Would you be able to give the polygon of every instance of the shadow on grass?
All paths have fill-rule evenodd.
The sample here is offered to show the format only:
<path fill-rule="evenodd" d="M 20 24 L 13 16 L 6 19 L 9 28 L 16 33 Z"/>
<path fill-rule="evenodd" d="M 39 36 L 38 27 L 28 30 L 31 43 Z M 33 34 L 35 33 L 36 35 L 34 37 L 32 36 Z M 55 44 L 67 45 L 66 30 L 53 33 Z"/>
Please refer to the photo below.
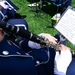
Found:
<path fill-rule="evenodd" d="M 48 14 L 52 17 L 53 15 L 57 13 L 56 10 L 57 12 L 57 7 L 53 5 L 53 4 L 46 0 L 42 0 L 43 2 L 42 4 L 42 8 L 40 9 L 40 5 L 39 2 L 41 1 L 39 0 L 26 0 L 31 3 L 37 2 L 39 5 L 39 6 L 38 7 L 36 6 L 35 5 L 35 12 L 37 13 L 42 11 L 43 13 Z M 39 9 L 39 10 L 38 10 L 36 10 L 36 7 Z M 46 6 L 43 6 L 44 5 Z M 34 7 L 33 6 L 33 8 L 34 8 Z"/>

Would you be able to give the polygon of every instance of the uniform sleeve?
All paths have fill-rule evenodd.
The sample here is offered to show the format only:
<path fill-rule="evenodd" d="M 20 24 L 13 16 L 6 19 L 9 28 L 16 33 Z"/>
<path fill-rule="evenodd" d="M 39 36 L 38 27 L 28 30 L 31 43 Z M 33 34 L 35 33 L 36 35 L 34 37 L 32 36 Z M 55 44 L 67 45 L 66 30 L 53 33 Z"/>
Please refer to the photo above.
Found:
<path fill-rule="evenodd" d="M 40 44 L 36 43 L 32 41 L 28 41 L 28 46 L 32 49 L 40 49 L 41 48 Z M 39 34 L 37 35 L 40 36 L 43 34 L 43 33 Z"/>
<path fill-rule="evenodd" d="M 30 41 L 29 40 L 28 45 L 29 47 L 33 49 L 40 49 L 41 48 L 40 44 Z"/>

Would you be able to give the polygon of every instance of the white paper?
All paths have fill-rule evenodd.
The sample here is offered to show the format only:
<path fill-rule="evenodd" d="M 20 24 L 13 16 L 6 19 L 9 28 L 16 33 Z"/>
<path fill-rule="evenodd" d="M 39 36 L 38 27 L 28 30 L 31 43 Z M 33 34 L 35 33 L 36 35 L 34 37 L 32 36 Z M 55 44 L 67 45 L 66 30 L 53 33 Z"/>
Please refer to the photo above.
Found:
<path fill-rule="evenodd" d="M 65 38 L 66 36 L 66 40 L 67 38 L 74 46 L 75 44 L 75 10 L 71 8 L 68 8 L 61 18 L 55 26 L 54 25 L 55 29 L 57 29 Z"/>

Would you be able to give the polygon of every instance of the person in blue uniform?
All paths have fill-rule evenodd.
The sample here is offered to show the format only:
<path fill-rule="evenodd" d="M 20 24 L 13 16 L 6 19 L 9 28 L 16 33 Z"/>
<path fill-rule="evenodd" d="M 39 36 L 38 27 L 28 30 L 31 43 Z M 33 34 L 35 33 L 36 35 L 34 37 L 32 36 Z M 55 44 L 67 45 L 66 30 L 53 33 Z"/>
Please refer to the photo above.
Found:
<path fill-rule="evenodd" d="M 69 5 L 70 7 L 72 3 L 72 0 L 47 0 L 49 1 L 53 4 L 55 4 L 61 7 L 61 13 L 63 13 Z"/>
<path fill-rule="evenodd" d="M 17 41 L 14 40 L 14 41 L 21 48 L 34 58 L 33 60 L 36 67 L 36 69 L 38 73 L 38 75 L 49 75 L 50 74 L 53 75 L 54 71 L 53 69 L 54 69 L 54 57 L 55 57 L 55 51 L 54 50 L 50 50 L 50 53 L 51 53 L 50 56 L 47 54 L 48 53 L 48 49 L 46 48 L 39 49 L 37 50 L 37 49 L 33 49 L 28 46 L 29 39 L 26 39 L 19 36 L 19 37 L 17 37 Z M 26 20 L 23 19 L 11 19 L 7 21 L 7 24 L 13 25 L 21 27 L 23 26 L 25 30 L 28 30 L 28 25 L 27 23 Z M 50 69 L 48 67 L 50 67 Z M 41 55 L 41 54 L 43 54 Z M 11 36 L 10 37 L 11 37 Z M 13 39 L 12 39 L 13 40 Z M 47 69 L 47 70 L 46 69 Z M 46 71 L 45 71 L 46 70 Z"/>
<path fill-rule="evenodd" d="M 0 64 L 1 70 L 0 74 L 3 75 L 4 75 L 5 71 L 7 73 L 5 74 L 11 75 L 9 74 L 14 75 L 12 74 L 17 75 L 22 75 L 20 74 L 24 75 L 24 74 L 28 75 L 32 74 L 35 75 L 39 74 L 37 75 L 43 75 L 41 74 L 46 75 L 52 74 L 51 75 L 55 74 L 54 73 L 54 69 L 53 71 L 54 67 L 52 66 L 55 66 L 54 63 L 55 52 L 54 49 L 50 49 L 49 47 L 50 51 L 50 52 L 49 54 L 48 48 L 45 47 L 46 48 L 41 48 L 37 50 L 38 49 L 34 49 L 33 51 L 27 53 L 23 50 L 19 49 L 21 48 L 15 44 L 12 40 L 7 38 L 5 34 L 4 36 L 4 30 L 3 32 L 2 28 L 0 28 Z M 48 37 L 50 42 L 52 42 L 56 44 L 56 39 L 48 34 L 42 34 L 43 36 L 47 38 Z M 67 51 L 67 54 L 66 58 L 71 54 L 68 48 L 68 50 L 67 50 L 65 51 L 66 47 L 62 45 L 61 46 L 62 50 L 61 55 L 61 57 L 65 58 L 62 56 L 64 51 L 66 54 L 66 51 Z M 61 70 L 62 69 L 58 68 L 59 69 L 56 74 L 59 75 L 59 72 L 60 74 L 61 75 L 62 75 Z M 31 58 L 32 59 L 33 57 L 33 61 L 32 61 L 27 58 Z M 29 61 L 29 64 L 33 63 L 32 64 L 32 66 L 30 65 L 27 65 L 28 63 Z M 55 64 L 59 67 L 58 64 L 58 63 Z M 34 66 L 34 65 L 36 66 L 36 71 Z M 71 59 L 71 57 L 68 58 Z M 55 68 L 56 70 L 57 68 L 57 67 Z M 59 60 L 61 59 L 60 57 Z M 30 68 L 31 66 L 31 70 Z M 9 70 L 10 68 L 10 72 Z M 29 74 L 28 72 L 29 70 Z M 37 74 L 36 72 L 37 70 Z M 27 59 L 24 59 L 25 58 Z M 60 64 L 60 61 L 59 62 Z"/>
<path fill-rule="evenodd" d="M 52 59 L 56 58 L 56 60 L 55 60 L 57 65 L 58 65 L 57 58 L 58 60 L 57 56 L 60 57 L 59 55 L 57 51 L 56 53 L 56 57 L 55 55 L 55 51 L 51 48 L 49 48 L 50 50 L 50 56 L 47 54 L 49 54 L 47 50 L 47 48 L 44 48 L 40 50 L 41 47 L 39 43 L 39 46 L 38 44 L 33 42 L 26 39 L 27 40 L 23 39 L 24 40 L 21 40 L 20 44 L 19 44 L 21 48 L 27 51 L 28 49 L 28 53 L 34 57 L 34 60 L 36 64 L 34 64 L 38 67 L 36 67 L 40 75 L 43 74 L 43 75 L 47 74 L 48 72 L 48 74 L 52 74 L 53 72 L 52 68 L 53 70 L 54 68 L 54 64 L 50 63 L 55 61 Z M 69 64 L 71 59 L 70 54 L 70 53 L 66 51 L 65 51 L 64 55 L 65 56 L 60 56 L 63 57 L 64 58 L 64 60 L 61 58 L 58 59 L 63 61 L 60 61 L 59 62 L 59 63 L 63 62 L 63 65 L 63 66 L 62 66 L 58 67 L 60 66 L 56 67 L 56 68 L 54 72 L 58 75 L 61 74 L 59 75 L 64 75 L 67 73 L 64 71 L 67 71 L 67 67 L 68 67 Z M 25 24 L 24 19 L 22 22 L 22 19 L 11 19 L 6 23 L 12 24 L 10 25 L 15 25 L 19 26 L 19 24 L 24 24 L 27 28 L 28 23 L 27 25 L 27 21 Z M 58 43 L 60 40 L 60 44 L 64 44 L 65 45 L 66 43 L 66 39 L 60 34 L 56 34 L 54 37 L 58 39 Z M 65 57 L 69 58 L 70 59 L 68 63 L 66 65 L 67 65 L 65 68 L 64 66 L 65 66 L 65 62 L 64 62 L 66 58 Z M 43 35 L 47 38 L 51 40 L 50 35 L 46 33 L 47 34 L 41 34 Z M 41 65 L 41 67 L 40 69 L 38 65 L 40 65 L 40 64 L 46 64 L 43 66 Z M 70 49 L 65 47 L 67 46 L 64 46 L 62 46 L 66 49 Z M 49 61 L 47 58 L 47 57 L 51 59 Z M 37 51 L 34 49 L 39 49 Z M 64 68 L 62 69 L 58 69 L 61 68 L 64 67 Z M 47 69 L 47 73 L 46 72 L 45 69 Z M 62 54 L 63 55 L 63 51 L 60 55 Z M 47 68 L 44 67 L 45 65 L 46 67 Z M 32 52 L 30 51 L 33 50 Z M 67 57 L 66 55 L 67 53 Z M 68 54 L 69 53 L 69 56 Z M 40 55 L 41 54 L 43 55 Z M 46 58 L 43 58 L 44 57 Z M 74 75 L 74 72 L 73 73 Z"/>
<path fill-rule="evenodd" d="M 7 75 L 11 74 L 12 75 L 26 75 L 24 74 L 28 75 L 33 74 L 31 75 L 40 75 L 44 74 L 42 75 L 47 75 L 51 74 L 52 75 L 54 71 L 53 68 L 54 70 L 54 60 L 55 52 L 54 50 L 50 50 L 51 52 L 50 57 L 50 61 L 49 59 L 49 55 L 47 53 L 48 48 L 47 50 L 47 48 L 37 49 L 39 50 L 35 49 L 32 51 L 25 52 L 27 51 L 26 47 L 24 50 L 21 50 L 21 47 L 14 42 L 13 39 L 8 37 L 8 35 L 9 33 L 4 31 L 1 29 L 2 31 L 0 37 L 1 41 L 0 44 L 1 48 L 0 53 L 1 53 L 1 57 L 4 57 L 8 59 L 2 60 L 5 58 L 2 58 L 0 59 L 2 67 L 1 67 L 2 69 L 0 73 L 1 73 L 1 75 L 5 74 L 4 73 L 5 71 Z M 16 26 L 20 26 L 18 27 L 22 26 L 25 28 L 23 29 L 28 29 L 27 22 L 25 20 L 21 19 L 9 19 L 11 20 L 6 23 L 8 24 L 14 25 Z M 8 69 L 10 68 L 10 72 L 7 70 L 6 69 L 8 65 Z M 4 60 L 6 64 L 7 64 L 7 65 L 4 64 Z M 7 63 L 6 62 L 7 60 L 9 62 Z M 48 68 L 50 65 L 50 69 Z M 20 70 L 20 68 L 22 69 L 24 70 Z M 25 39 L 24 41 L 26 42 Z M 15 59 L 18 58 L 17 60 Z M 15 66 L 14 68 L 12 67 Z M 25 43 L 24 45 L 26 45 Z M 19 58 L 20 56 L 20 60 Z M 30 57 L 30 61 L 29 59 Z M 35 65 L 35 69 L 34 67 Z M 29 70 L 29 74 L 28 72 Z M 37 70 L 37 74 L 36 73 Z M 28 64 L 30 65 L 27 65 Z M 48 71 L 45 71 L 46 70 Z"/>
<path fill-rule="evenodd" d="M 9 74 L 14 75 L 22 75 L 20 74 L 25 75 L 25 74 L 27 75 L 31 75 L 29 74 L 36 75 L 38 74 L 39 75 L 43 75 L 41 74 L 45 75 L 49 75 L 49 74 L 53 75 L 54 69 L 53 71 L 54 67 L 53 67 L 54 65 L 54 60 L 55 52 L 54 50 L 50 50 L 51 52 L 49 53 L 51 53 L 49 57 L 48 53 L 49 54 L 47 51 L 49 49 L 45 48 L 43 48 L 36 50 L 35 48 L 33 51 L 26 53 L 25 50 L 21 50 L 19 46 L 17 45 L 15 45 L 17 44 L 13 42 L 12 39 L 10 39 L 8 38 L 6 32 L 5 34 L 2 28 L 0 28 L 0 57 L 1 65 L 0 63 L 1 68 L 1 72 L 0 73 L 2 75 L 4 75 L 5 71 L 7 75 L 11 75 Z M 52 40 L 55 42 L 55 39 Z M 35 65 L 36 67 L 36 68 L 34 67 Z M 53 38 L 55 37 L 50 37 Z M 10 71 L 8 71 L 9 70 L 10 68 Z M 29 59 L 30 57 L 30 61 Z M 37 74 L 36 73 L 37 70 Z M 6 69 L 7 67 L 7 70 Z"/>

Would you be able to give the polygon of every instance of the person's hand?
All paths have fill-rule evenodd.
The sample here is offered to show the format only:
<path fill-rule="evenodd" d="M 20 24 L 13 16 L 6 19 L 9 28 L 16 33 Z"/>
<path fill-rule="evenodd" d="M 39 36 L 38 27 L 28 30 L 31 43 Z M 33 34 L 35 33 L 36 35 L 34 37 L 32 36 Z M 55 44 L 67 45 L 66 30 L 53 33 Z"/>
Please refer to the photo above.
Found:
<path fill-rule="evenodd" d="M 70 48 L 62 44 L 60 44 L 60 50 L 62 51 L 69 50 L 70 52 Z"/>
<path fill-rule="evenodd" d="M 57 39 L 49 34 L 47 33 L 41 33 L 40 36 L 47 39 L 48 41 L 54 43 L 52 44 L 57 44 Z"/>
<path fill-rule="evenodd" d="M 48 40 L 46 41 L 49 43 L 51 43 L 55 45 L 57 44 L 57 39 L 49 34 L 47 33 L 40 33 L 42 34 L 38 34 L 38 36 L 42 37 Z M 45 45 L 36 43 L 31 41 L 29 41 L 28 44 L 29 47 L 33 49 L 38 49 L 42 47 L 42 48 L 46 46 Z M 45 43 L 46 43 L 46 42 L 45 41 Z"/>

